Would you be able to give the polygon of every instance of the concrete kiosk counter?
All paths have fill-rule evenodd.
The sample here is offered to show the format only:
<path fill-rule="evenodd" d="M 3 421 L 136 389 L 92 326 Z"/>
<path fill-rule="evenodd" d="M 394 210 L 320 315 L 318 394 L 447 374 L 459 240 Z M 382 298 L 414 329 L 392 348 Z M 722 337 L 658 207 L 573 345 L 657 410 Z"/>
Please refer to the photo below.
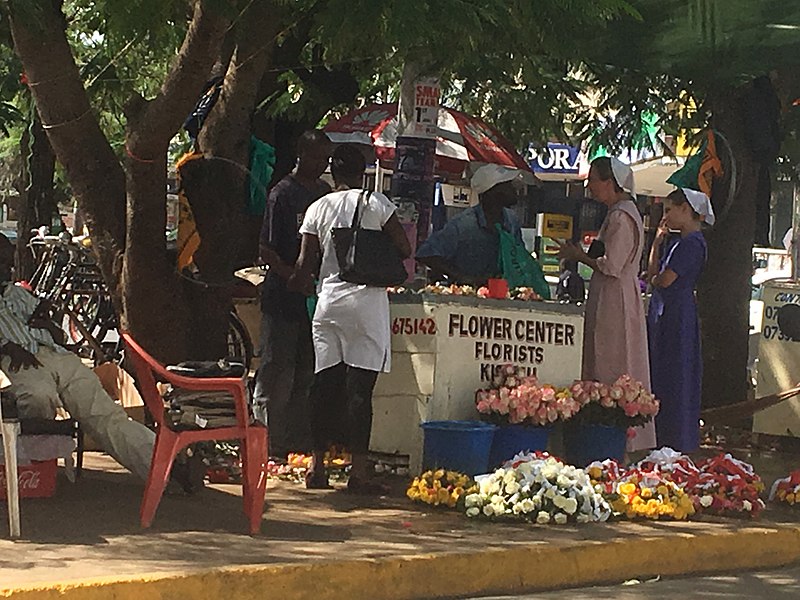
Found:
<path fill-rule="evenodd" d="M 580 377 L 584 319 L 582 306 L 542 301 L 518 301 L 435 294 L 400 294 L 391 296 L 392 372 L 379 377 L 375 390 L 371 450 L 379 453 L 408 455 L 410 470 L 416 474 L 421 468 L 423 434 L 419 424 L 433 420 L 467 420 L 477 418 L 474 402 L 475 390 L 489 385 L 498 367 L 510 363 L 526 368 L 529 373 L 535 373 L 544 384 L 567 385 Z"/>

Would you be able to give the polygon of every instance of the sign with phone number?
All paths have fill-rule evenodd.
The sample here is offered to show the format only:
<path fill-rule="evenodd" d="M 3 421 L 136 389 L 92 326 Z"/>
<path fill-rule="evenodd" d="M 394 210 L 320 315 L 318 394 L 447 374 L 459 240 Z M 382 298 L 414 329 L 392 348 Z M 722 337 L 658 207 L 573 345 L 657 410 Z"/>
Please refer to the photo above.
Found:
<path fill-rule="evenodd" d="M 763 305 L 762 321 L 756 366 L 756 397 L 763 397 L 790 389 L 800 380 L 800 344 L 783 333 L 778 323 L 778 316 L 781 308 L 788 305 L 800 305 L 800 286 L 787 282 L 765 282 L 762 291 Z M 793 398 L 757 412 L 753 416 L 753 432 L 774 435 L 796 435 L 800 430 L 800 399 Z"/>
<path fill-rule="evenodd" d="M 393 335 L 436 335 L 437 329 L 435 319 L 431 317 L 425 318 L 401 317 L 395 317 L 392 321 L 391 330 Z"/>

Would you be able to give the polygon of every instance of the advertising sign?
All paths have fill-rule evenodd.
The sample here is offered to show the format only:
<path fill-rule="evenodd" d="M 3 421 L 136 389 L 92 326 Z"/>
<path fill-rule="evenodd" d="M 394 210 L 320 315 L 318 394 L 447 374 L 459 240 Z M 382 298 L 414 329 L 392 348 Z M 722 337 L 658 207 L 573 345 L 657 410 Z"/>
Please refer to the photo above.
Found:
<path fill-rule="evenodd" d="M 528 150 L 528 162 L 535 173 L 572 175 L 577 177 L 582 174 L 582 165 L 587 162 L 586 154 L 578 147 L 558 143 L 548 143 L 546 148 L 537 148 L 531 145 Z"/>
<path fill-rule="evenodd" d="M 800 286 L 789 282 L 766 282 L 763 288 L 762 297 L 764 309 L 758 348 L 758 356 L 756 386 L 756 397 L 761 397 L 787 390 L 796 385 L 800 377 L 800 342 L 787 337 L 778 326 L 778 310 L 783 306 L 789 304 L 800 304 Z M 754 414 L 752 431 L 767 434 L 797 436 L 800 431 L 800 400 L 796 397 Z"/>
<path fill-rule="evenodd" d="M 542 236 L 557 239 L 571 239 L 573 232 L 573 217 L 568 215 L 544 213 L 542 216 Z"/>
<path fill-rule="evenodd" d="M 441 92 L 439 80 L 435 78 L 423 78 L 414 83 L 414 111 L 412 128 L 404 134 L 413 137 L 420 137 L 435 138 L 437 133 L 439 105 Z"/>

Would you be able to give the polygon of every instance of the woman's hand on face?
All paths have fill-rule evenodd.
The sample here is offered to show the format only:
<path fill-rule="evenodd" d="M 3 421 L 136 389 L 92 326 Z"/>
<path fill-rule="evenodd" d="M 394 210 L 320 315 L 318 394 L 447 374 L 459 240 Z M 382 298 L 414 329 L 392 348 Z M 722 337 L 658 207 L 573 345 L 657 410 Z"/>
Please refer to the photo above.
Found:
<path fill-rule="evenodd" d="M 556 242 L 559 246 L 558 257 L 563 260 L 576 261 L 581 259 L 584 254 L 583 250 L 571 241 L 564 241 L 556 240 Z"/>
<path fill-rule="evenodd" d="M 669 233 L 669 229 L 666 223 L 666 216 L 660 222 L 656 234 L 656 239 L 661 240 L 667 237 Z"/>

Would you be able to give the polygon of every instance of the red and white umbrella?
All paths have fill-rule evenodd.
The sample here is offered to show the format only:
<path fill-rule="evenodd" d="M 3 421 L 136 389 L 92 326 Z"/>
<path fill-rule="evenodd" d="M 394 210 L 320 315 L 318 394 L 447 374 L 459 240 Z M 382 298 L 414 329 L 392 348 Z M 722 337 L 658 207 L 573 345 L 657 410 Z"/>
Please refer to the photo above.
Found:
<path fill-rule="evenodd" d="M 475 163 L 481 164 L 490 163 L 516 168 L 531 173 L 530 167 L 510 143 L 493 128 L 481 120 L 450 108 L 439 107 L 435 172 L 440 175 L 462 177 L 468 165 Z M 339 119 L 328 123 L 323 130 L 334 143 L 355 143 L 372 145 L 380 162 L 389 167 L 393 166 L 395 145 L 398 136 L 396 119 L 397 103 L 385 104 L 373 104 L 351 111 Z"/>

